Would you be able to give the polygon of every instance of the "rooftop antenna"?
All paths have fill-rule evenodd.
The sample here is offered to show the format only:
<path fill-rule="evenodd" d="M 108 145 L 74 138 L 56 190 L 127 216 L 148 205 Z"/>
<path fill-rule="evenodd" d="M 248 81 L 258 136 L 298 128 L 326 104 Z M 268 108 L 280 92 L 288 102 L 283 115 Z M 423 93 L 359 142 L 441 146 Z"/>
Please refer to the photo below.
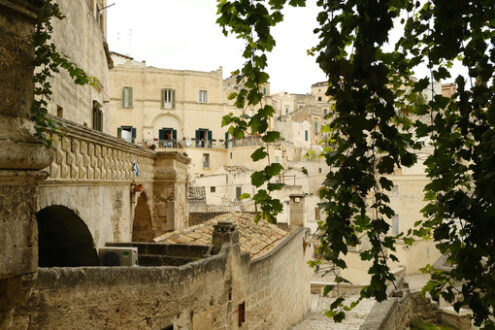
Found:
<path fill-rule="evenodd" d="M 132 29 L 129 29 L 129 56 L 132 56 Z"/>

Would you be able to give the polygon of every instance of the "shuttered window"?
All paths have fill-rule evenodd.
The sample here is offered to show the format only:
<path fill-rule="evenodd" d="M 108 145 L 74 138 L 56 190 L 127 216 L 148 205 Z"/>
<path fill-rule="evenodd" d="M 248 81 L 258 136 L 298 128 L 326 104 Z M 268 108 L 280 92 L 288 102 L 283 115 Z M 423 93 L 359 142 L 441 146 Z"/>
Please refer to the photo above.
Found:
<path fill-rule="evenodd" d="M 161 107 L 166 110 L 175 108 L 175 91 L 174 89 L 170 89 L 166 88 L 168 89 L 162 89 L 161 92 Z"/>
<path fill-rule="evenodd" d="M 133 108 L 133 87 L 124 87 L 123 90 L 123 108 Z"/>
<path fill-rule="evenodd" d="M 199 93 L 199 102 L 202 103 L 207 103 L 208 101 L 207 91 L 205 90 L 200 90 Z"/>

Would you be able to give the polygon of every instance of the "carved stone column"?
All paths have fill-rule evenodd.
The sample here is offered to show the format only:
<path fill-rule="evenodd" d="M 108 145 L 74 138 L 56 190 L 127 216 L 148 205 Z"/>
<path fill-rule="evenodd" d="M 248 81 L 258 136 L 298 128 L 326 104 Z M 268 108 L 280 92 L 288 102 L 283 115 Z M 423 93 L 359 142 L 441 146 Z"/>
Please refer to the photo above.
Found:
<path fill-rule="evenodd" d="M 178 152 L 158 152 L 156 156 L 155 163 L 153 190 L 153 226 L 154 238 L 169 231 L 183 229 L 189 226 L 189 215 L 187 193 L 188 185 L 187 166 L 191 160 Z"/>
<path fill-rule="evenodd" d="M 33 97 L 33 58 L 34 52 L 30 39 L 35 23 L 38 2 L 25 0 L 0 0 L 0 141 L 0 315 L 0 328 L 9 328 L 9 316 L 14 308 L 24 302 L 30 294 L 32 283 L 37 273 L 37 229 L 35 216 L 37 195 L 37 184 L 46 178 L 46 173 L 39 171 L 49 165 L 51 161 L 50 154 L 41 143 L 33 137 L 33 125 L 30 119 L 30 108 Z"/>

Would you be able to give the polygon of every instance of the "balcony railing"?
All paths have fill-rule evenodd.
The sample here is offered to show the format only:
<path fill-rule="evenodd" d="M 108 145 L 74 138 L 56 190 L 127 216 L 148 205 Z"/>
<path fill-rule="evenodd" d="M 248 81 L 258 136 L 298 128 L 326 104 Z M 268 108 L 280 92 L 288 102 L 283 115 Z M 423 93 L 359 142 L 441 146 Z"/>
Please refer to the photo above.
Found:
<path fill-rule="evenodd" d="M 249 136 L 241 139 L 233 139 L 229 140 L 228 145 L 229 148 L 235 147 L 254 146 L 258 146 L 262 144 L 263 142 L 260 136 Z"/>
<path fill-rule="evenodd" d="M 195 146 L 199 148 L 212 148 L 213 146 L 213 144 L 211 140 L 196 140 L 195 142 Z"/>
<path fill-rule="evenodd" d="M 178 146 L 178 142 L 175 140 L 158 140 L 158 147 L 161 148 L 177 148 Z"/>

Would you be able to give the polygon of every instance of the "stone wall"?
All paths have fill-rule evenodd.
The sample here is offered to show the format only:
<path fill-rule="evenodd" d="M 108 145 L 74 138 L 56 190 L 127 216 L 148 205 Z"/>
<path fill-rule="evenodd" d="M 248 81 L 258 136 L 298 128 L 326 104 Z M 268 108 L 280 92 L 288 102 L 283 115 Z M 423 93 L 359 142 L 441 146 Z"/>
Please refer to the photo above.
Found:
<path fill-rule="evenodd" d="M 40 269 L 37 282 L 29 302 L 24 306 L 16 311 L 15 321 L 12 328 L 23 329 L 162 329 L 175 323 L 177 329 L 221 329 L 225 326 L 229 284 L 225 254 L 177 267 L 166 267 L 62 268 Z"/>
<path fill-rule="evenodd" d="M 447 324 L 453 326 L 457 329 L 471 329 L 471 315 L 467 313 L 458 314 L 447 309 L 440 309 L 437 303 L 432 303 L 429 298 L 422 298 L 419 292 L 410 293 L 406 290 L 401 292 L 402 297 L 388 297 L 386 301 L 375 304 L 371 312 L 363 324 L 360 328 L 362 330 L 370 330 L 374 329 L 387 330 L 398 330 L 407 329 L 411 320 L 419 319 L 424 321 Z"/>
<path fill-rule="evenodd" d="M 96 18 L 95 1 L 91 1 L 93 8 L 88 0 L 74 0 L 68 1 L 56 0 L 65 19 L 52 19 L 53 29 L 53 41 L 60 53 L 65 55 L 87 73 L 88 76 L 97 78 L 99 82 L 98 86 L 93 86 L 89 84 L 81 86 L 75 84 L 69 74 L 62 70 L 50 80 L 53 91 L 48 107 L 49 113 L 57 116 L 57 110 L 62 110 L 61 117 L 92 128 L 92 117 L 93 101 L 97 101 L 101 105 L 103 112 L 103 131 L 108 133 L 109 121 L 109 55 L 106 44 L 104 32 L 106 28 L 106 16 L 108 9 L 99 13 L 102 17 L 101 27 Z M 106 1 L 99 1 L 100 8 L 105 7 Z"/>
<path fill-rule="evenodd" d="M 306 232 L 305 228 L 299 228 L 267 254 L 250 262 L 244 276 L 242 286 L 244 291 L 246 314 L 245 329 L 285 329 L 301 320 L 309 310 L 310 304 L 310 287 L 311 269 L 305 262 L 311 258 L 310 251 L 306 250 L 305 239 Z"/>
<path fill-rule="evenodd" d="M 34 289 L 28 302 L 15 310 L 11 329 L 65 329 L 69 327 L 79 329 L 162 329 L 173 324 L 176 329 L 210 330 L 221 329 L 286 329 L 303 319 L 310 306 L 309 278 L 311 269 L 305 264 L 311 253 L 305 250 L 304 242 L 306 231 L 302 228 L 295 231 L 269 253 L 255 260 L 250 260 L 249 254 L 240 254 L 238 233 L 230 223 L 215 225 L 211 247 L 166 246 L 159 244 L 130 244 L 138 247 L 141 253 L 156 256 L 158 252 L 173 255 L 179 254 L 185 257 L 192 253 L 202 252 L 198 260 L 178 267 L 92 267 L 70 268 L 41 268 Z M 245 322 L 239 322 L 240 305 L 245 305 Z M 220 252 L 216 255 L 204 255 L 205 251 Z M 113 246 L 130 245 L 127 243 L 113 244 Z"/>
<path fill-rule="evenodd" d="M 29 295 L 33 281 L 36 277 L 37 265 L 36 259 L 37 251 L 37 237 L 35 217 L 37 192 L 37 184 L 46 178 L 46 174 L 39 171 L 51 162 L 50 154 L 39 141 L 32 136 L 33 125 L 30 121 L 30 108 L 33 97 L 33 62 L 34 52 L 30 38 L 34 29 L 39 3 L 25 0 L 1 0 L 0 5 L 0 34 L 1 38 L 0 51 L 0 183 L 3 187 L 0 191 L 0 328 L 7 328 L 14 308 L 25 301 Z"/>

